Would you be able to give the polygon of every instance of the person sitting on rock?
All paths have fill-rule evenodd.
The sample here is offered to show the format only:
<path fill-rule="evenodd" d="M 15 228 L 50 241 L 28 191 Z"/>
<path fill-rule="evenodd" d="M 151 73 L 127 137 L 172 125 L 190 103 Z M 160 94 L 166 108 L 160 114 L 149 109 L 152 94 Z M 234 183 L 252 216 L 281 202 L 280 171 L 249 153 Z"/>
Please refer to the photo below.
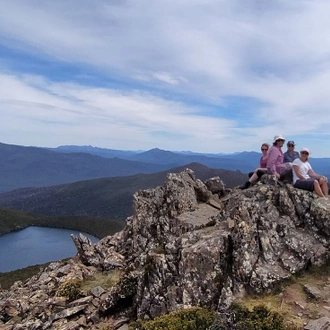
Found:
<path fill-rule="evenodd" d="M 265 143 L 264 142 L 261 146 L 262 156 L 260 159 L 260 166 L 254 170 L 254 172 L 249 173 L 249 175 L 250 179 L 242 186 L 238 187 L 241 189 L 246 189 L 251 186 L 251 184 L 261 177 L 261 176 L 267 172 L 267 161 L 269 146 L 269 144 Z"/>
<path fill-rule="evenodd" d="M 308 161 L 310 152 L 308 148 L 302 148 L 300 151 L 300 157 L 294 160 L 292 164 L 293 172 L 293 187 L 297 188 L 310 191 L 314 191 L 318 196 L 323 197 L 328 197 L 328 181 L 326 177 L 315 173 L 312 168 Z"/>
<path fill-rule="evenodd" d="M 282 149 L 281 149 L 285 141 L 285 138 L 281 135 L 275 135 L 274 138 L 273 146 L 269 149 L 267 161 L 267 165 L 268 173 L 274 175 L 279 179 L 289 171 L 291 171 L 291 165 L 288 163 L 283 163 L 284 157 L 284 155 Z"/>
<path fill-rule="evenodd" d="M 294 150 L 295 146 L 295 145 L 294 141 L 288 141 L 287 144 L 287 150 L 284 154 L 284 158 L 283 162 L 286 163 L 292 163 L 295 159 L 299 158 L 299 154 L 298 152 Z"/>

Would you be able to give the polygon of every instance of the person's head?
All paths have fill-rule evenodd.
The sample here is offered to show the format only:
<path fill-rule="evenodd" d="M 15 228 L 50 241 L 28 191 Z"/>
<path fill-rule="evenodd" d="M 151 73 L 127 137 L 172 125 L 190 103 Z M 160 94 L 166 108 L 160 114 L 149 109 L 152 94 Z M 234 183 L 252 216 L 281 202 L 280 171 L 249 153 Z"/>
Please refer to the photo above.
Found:
<path fill-rule="evenodd" d="M 285 141 L 285 138 L 281 135 L 276 135 L 275 134 L 274 139 L 273 145 L 278 147 L 282 147 Z"/>
<path fill-rule="evenodd" d="M 269 149 L 269 144 L 265 143 L 264 142 L 261 146 L 261 150 L 263 154 L 267 154 Z"/>
<path fill-rule="evenodd" d="M 295 145 L 294 141 L 288 141 L 287 143 L 287 147 L 288 151 L 294 151 Z"/>
<path fill-rule="evenodd" d="M 301 161 L 305 162 L 306 161 L 308 160 L 310 153 L 309 149 L 305 147 L 301 149 L 300 152 L 300 157 Z"/>

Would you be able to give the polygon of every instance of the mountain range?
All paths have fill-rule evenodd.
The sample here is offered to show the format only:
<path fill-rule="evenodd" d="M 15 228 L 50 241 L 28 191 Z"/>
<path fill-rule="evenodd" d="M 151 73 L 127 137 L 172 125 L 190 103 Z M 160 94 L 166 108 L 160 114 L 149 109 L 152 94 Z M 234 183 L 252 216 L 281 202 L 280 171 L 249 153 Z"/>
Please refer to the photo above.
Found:
<path fill-rule="evenodd" d="M 27 187 L 41 187 L 78 181 L 105 177 L 124 176 L 140 173 L 153 173 L 165 170 L 169 166 L 163 165 L 151 164 L 116 158 L 106 158 L 86 153 L 62 153 L 51 151 L 43 148 L 31 147 L 25 147 L 0 143 L 0 152 L 1 156 L 0 169 L 0 192 L 10 191 L 18 188 Z"/>
<path fill-rule="evenodd" d="M 113 220 L 125 220 L 128 216 L 132 215 L 133 194 L 138 191 L 144 189 L 154 188 L 163 184 L 166 180 L 168 170 L 151 174 L 137 174 L 132 176 L 112 177 L 74 182 L 74 183 L 37 188 L 22 188 L 0 194 L 0 207 L 11 209 L 28 211 L 37 214 L 47 216 L 71 216 L 76 215 L 109 218 Z M 169 171 L 175 173 L 181 172 L 187 167 L 193 170 L 196 177 L 203 181 L 214 176 L 219 176 L 229 188 L 236 186 L 247 179 L 246 175 L 238 171 L 233 171 L 221 169 L 211 169 L 199 163 L 193 163 L 183 166 L 174 168 Z"/>
<path fill-rule="evenodd" d="M 224 169 L 246 172 L 251 171 L 256 165 L 260 156 L 258 153 L 243 153 L 235 155 L 226 156 L 220 155 L 218 157 L 199 154 L 195 155 L 180 154 L 168 151 L 164 151 L 159 149 L 153 149 L 146 152 L 134 153 L 133 152 L 117 151 L 113 154 L 114 158 L 107 158 L 84 152 L 70 152 L 66 149 L 49 150 L 44 148 L 19 146 L 0 143 L 0 152 L 1 156 L 0 169 L 0 192 L 7 192 L 18 188 L 27 187 L 41 187 L 75 182 L 84 180 L 108 177 L 126 176 L 137 174 L 147 174 L 160 172 L 176 167 L 185 165 L 193 162 L 197 162 L 211 168 Z M 125 159 L 116 157 L 121 154 Z M 80 150 L 77 146 L 75 150 Z"/>
<path fill-rule="evenodd" d="M 0 165 L 0 207 L 31 212 L 48 217 L 81 216 L 99 217 L 105 219 L 122 221 L 132 214 L 132 203 L 133 195 L 137 190 L 153 188 L 163 184 L 168 172 L 177 173 L 188 167 L 194 171 L 197 178 L 204 180 L 211 177 L 219 176 L 229 188 L 242 184 L 247 178 L 246 173 L 258 166 L 260 153 L 254 152 L 247 152 L 228 154 L 205 154 L 189 152 L 176 152 L 161 150 L 157 148 L 146 151 L 131 151 L 108 149 L 86 146 L 61 146 L 57 148 L 49 148 L 27 147 L 0 143 L 1 160 Z M 330 177 L 330 158 L 315 158 L 310 160 L 315 171 Z"/>

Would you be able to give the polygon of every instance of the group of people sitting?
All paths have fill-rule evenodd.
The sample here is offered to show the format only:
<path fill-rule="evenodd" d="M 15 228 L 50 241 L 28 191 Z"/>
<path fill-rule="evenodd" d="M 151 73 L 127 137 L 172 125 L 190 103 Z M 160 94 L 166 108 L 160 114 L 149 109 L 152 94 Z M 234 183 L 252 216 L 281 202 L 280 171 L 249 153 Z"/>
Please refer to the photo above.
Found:
<path fill-rule="evenodd" d="M 314 192 L 321 197 L 328 197 L 328 181 L 326 177 L 314 172 L 309 162 L 308 161 L 310 153 L 309 149 L 304 147 L 300 150 L 300 154 L 294 150 L 295 146 L 294 141 L 287 141 L 287 151 L 283 153 L 282 148 L 286 139 L 280 135 L 276 135 L 272 146 L 264 142 L 261 147 L 262 155 L 260 159 L 260 167 L 256 168 L 254 172 L 249 173 L 250 179 L 239 189 L 246 189 L 249 187 L 265 173 L 271 174 L 275 176 L 280 180 L 288 177 L 292 174 L 292 183 L 294 187 Z"/>

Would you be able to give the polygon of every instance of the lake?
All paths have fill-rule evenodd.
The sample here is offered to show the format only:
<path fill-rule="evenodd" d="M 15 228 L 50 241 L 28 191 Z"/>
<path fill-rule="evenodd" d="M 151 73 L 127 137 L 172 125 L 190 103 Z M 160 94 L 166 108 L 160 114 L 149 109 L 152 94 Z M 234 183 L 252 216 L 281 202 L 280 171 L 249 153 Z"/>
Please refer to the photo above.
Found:
<path fill-rule="evenodd" d="M 80 232 L 75 230 L 44 227 L 36 227 L 32 226 L 24 229 L 6 234 L 0 236 L 0 272 L 6 272 L 38 264 L 42 264 L 47 262 L 60 260 L 61 259 L 74 256 L 77 252 L 76 248 L 70 236 L 72 234 L 78 236 Z M 92 240 L 95 244 L 99 239 L 86 233 L 82 233 Z"/>

